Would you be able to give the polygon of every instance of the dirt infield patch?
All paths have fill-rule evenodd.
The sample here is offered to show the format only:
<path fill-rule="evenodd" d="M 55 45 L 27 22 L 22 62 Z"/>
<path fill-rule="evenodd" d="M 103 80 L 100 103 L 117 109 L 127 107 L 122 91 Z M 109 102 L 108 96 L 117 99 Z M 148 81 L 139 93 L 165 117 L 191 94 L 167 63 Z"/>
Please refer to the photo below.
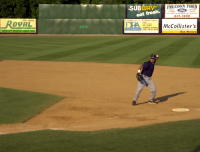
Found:
<path fill-rule="evenodd" d="M 171 121 L 195 119 L 200 118 L 200 96 L 199 92 L 200 88 L 200 82 L 196 80 L 200 77 L 200 69 L 157 66 L 153 77 L 158 89 L 158 98 L 162 101 L 158 104 L 152 105 L 143 102 L 148 100 L 149 95 L 149 91 L 146 87 L 140 98 L 140 105 L 132 107 L 131 102 L 136 86 L 135 72 L 139 65 L 113 64 L 96 63 L 66 62 L 26 61 L 2 61 L 0 64 L 0 86 L 3 87 L 42 92 L 64 96 L 66 98 L 25 123 L 0 125 L 0 133 L 11 133 L 47 129 L 58 129 L 82 131 L 107 129 L 112 128 L 122 128 L 140 126 Z M 172 112 L 172 108 L 189 108 L 190 112 L 180 113 Z"/>

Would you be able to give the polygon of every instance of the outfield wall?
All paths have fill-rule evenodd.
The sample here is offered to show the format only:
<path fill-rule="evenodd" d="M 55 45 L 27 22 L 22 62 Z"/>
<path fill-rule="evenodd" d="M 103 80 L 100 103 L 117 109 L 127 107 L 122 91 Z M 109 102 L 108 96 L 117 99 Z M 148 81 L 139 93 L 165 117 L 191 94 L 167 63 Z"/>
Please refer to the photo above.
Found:
<path fill-rule="evenodd" d="M 199 34 L 199 4 L 167 4 L 163 5 L 159 4 L 139 4 L 117 5 L 73 5 L 49 4 L 41 4 L 39 7 L 39 18 L 38 25 L 39 29 L 38 33 L 43 34 Z"/>
<path fill-rule="evenodd" d="M 51 34 L 191 34 L 195 35 L 200 34 L 200 17 L 199 4 L 164 4 L 166 5 L 158 4 L 130 4 L 126 5 L 122 4 L 118 5 L 97 5 L 93 4 L 77 5 L 72 4 L 68 5 L 62 4 L 39 4 L 39 20 L 33 19 L 0 19 L 0 33 L 28 33 Z"/>
<path fill-rule="evenodd" d="M 39 29 L 39 33 L 42 34 L 122 34 L 123 20 L 124 19 L 40 19 L 38 23 Z"/>
<path fill-rule="evenodd" d="M 90 4 L 83 4 L 79 5 L 75 4 L 40 4 L 39 7 L 39 19 L 123 19 L 125 18 L 125 14 L 126 6 L 122 4 L 118 5 L 106 5 L 100 4 L 102 5 Z"/>
<path fill-rule="evenodd" d="M 59 5 L 51 4 L 43 4 L 39 5 L 39 19 L 38 23 L 39 29 L 38 33 L 43 34 L 122 34 L 123 32 L 122 28 L 123 26 L 123 20 L 125 17 L 125 12 L 126 8 L 125 5 L 71 5 L 57 4 Z"/>

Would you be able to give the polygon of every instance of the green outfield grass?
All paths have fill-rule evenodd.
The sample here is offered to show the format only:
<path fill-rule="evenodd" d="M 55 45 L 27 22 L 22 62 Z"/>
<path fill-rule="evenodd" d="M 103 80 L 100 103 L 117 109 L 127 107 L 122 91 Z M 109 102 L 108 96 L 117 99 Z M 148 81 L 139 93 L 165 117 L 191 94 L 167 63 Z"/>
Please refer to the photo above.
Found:
<path fill-rule="evenodd" d="M 176 36 L 178 37 L 162 36 L 131 36 L 127 37 L 109 36 L 101 37 L 103 36 L 78 37 L 80 36 L 72 37 L 67 36 L 65 37 L 39 37 L 0 37 L 0 59 L 19 60 L 37 60 L 60 61 L 76 61 L 97 62 L 118 63 L 135 64 L 139 64 L 147 60 L 151 53 L 156 53 L 160 54 L 160 59 L 158 64 L 163 65 L 175 66 L 192 67 L 200 67 L 200 37 L 184 37 Z"/>
<path fill-rule="evenodd" d="M 13 123 L 19 122 L 23 122 L 29 119 L 33 116 L 39 113 L 48 107 L 54 104 L 58 101 L 62 99 L 63 97 L 52 95 L 40 93 L 31 92 L 5 88 L 0 88 L 0 124 Z M 1 147 L 0 150 L 1 152 Z"/>
<path fill-rule="evenodd" d="M 57 131 L 41 131 L 25 133 L 6 135 L 0 135 L 0 146 L 1 152 L 66 152 L 199 152 L 200 140 L 200 120 L 192 120 L 188 121 L 179 122 L 162 124 L 137 128 L 121 129 L 117 129 L 104 131 L 92 132 L 79 132 Z"/>

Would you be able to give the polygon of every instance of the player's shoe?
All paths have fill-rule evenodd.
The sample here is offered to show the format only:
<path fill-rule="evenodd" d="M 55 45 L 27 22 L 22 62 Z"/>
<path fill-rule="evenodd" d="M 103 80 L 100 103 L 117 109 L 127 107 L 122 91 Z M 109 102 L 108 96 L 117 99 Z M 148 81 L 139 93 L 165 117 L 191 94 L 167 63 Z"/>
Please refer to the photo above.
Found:
<path fill-rule="evenodd" d="M 137 103 L 134 99 L 132 102 L 133 107 L 134 106 L 138 104 Z"/>

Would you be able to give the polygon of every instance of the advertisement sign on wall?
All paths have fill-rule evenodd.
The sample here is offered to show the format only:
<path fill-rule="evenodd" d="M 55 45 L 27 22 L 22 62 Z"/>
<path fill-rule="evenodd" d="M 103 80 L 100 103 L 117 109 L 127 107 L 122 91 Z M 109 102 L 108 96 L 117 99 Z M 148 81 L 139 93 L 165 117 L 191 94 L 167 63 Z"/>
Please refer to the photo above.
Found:
<path fill-rule="evenodd" d="M 7 18 L 9 19 L 0 19 L 0 33 L 36 33 L 36 19 L 11 19 Z"/>
<path fill-rule="evenodd" d="M 159 33 L 159 19 L 125 19 L 124 22 L 124 33 Z"/>
<path fill-rule="evenodd" d="M 184 33 L 193 34 L 197 34 L 197 19 L 162 19 L 162 33 L 174 33 L 179 34 Z"/>
<path fill-rule="evenodd" d="M 134 5 L 127 5 L 127 18 L 142 18 L 140 19 L 147 18 L 161 18 L 161 5 L 159 4 L 136 4 Z"/>
<path fill-rule="evenodd" d="M 165 4 L 165 18 L 199 18 L 199 4 Z"/>

